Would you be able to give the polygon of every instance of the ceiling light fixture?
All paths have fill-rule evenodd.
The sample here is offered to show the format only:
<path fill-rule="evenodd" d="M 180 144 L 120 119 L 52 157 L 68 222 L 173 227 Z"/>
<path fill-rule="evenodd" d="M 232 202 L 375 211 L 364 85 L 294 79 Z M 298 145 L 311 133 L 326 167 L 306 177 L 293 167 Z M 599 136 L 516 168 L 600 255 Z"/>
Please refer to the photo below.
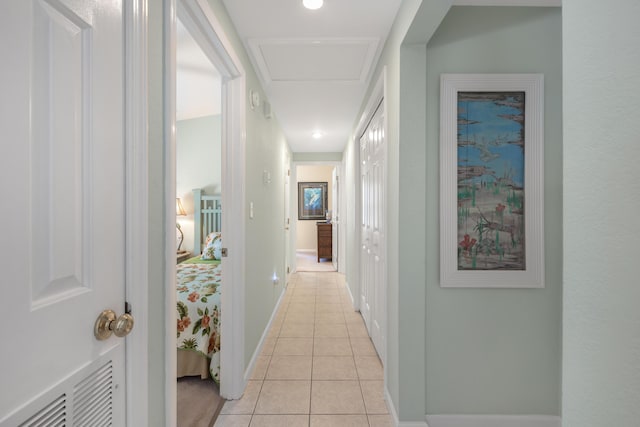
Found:
<path fill-rule="evenodd" d="M 303 5 L 308 9 L 312 10 L 316 10 L 322 7 L 323 5 L 323 0 L 303 0 Z"/>
<path fill-rule="evenodd" d="M 315 131 L 312 133 L 312 137 L 315 139 L 320 139 L 323 135 L 324 134 L 320 131 Z"/>

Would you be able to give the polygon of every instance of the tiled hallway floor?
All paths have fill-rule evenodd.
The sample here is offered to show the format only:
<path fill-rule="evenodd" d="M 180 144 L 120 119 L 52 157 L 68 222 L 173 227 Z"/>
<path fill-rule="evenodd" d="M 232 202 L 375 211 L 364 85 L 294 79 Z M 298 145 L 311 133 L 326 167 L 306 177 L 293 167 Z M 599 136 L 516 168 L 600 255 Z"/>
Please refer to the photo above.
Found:
<path fill-rule="evenodd" d="M 393 425 L 383 397 L 383 376 L 382 365 L 368 336 L 362 317 L 353 310 L 344 282 L 344 276 L 337 273 L 300 272 L 293 275 L 246 390 L 241 399 L 226 402 L 214 426 L 271 427 L 343 427 L 384 427 Z"/>

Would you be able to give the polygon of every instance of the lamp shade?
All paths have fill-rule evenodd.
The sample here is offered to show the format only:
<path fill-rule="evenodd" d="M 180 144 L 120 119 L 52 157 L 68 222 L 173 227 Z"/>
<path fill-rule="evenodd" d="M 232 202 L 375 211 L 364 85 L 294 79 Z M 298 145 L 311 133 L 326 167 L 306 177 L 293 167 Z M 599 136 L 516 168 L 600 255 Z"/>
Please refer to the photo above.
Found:
<path fill-rule="evenodd" d="M 186 213 L 181 203 L 181 202 L 180 198 L 176 198 L 176 216 L 186 216 Z"/>

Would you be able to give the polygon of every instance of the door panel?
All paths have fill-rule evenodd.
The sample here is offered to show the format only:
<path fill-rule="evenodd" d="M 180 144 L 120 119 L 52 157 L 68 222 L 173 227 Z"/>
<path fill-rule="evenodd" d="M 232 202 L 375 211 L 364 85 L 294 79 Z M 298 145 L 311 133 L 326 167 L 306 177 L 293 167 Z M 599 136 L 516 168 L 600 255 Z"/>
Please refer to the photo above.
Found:
<path fill-rule="evenodd" d="M 386 305 L 385 232 L 384 227 L 385 203 L 384 184 L 386 177 L 384 168 L 386 163 L 386 142 L 384 136 L 384 110 L 382 102 L 378 107 L 360 140 L 360 163 L 362 206 L 361 243 L 361 312 L 370 335 L 379 355 L 383 358 L 384 342 L 384 329 L 382 323 L 386 315 Z"/>
<path fill-rule="evenodd" d="M 124 310 L 125 230 L 123 112 L 123 39 L 122 6 L 119 1 L 13 0 L 4 3 L 0 21 L 1 32 L 0 53 L 6 66 L 0 67 L 0 88 L 6 100 L 0 112 L 3 152 L 0 158 L 0 196 L 12 209 L 1 209 L 1 222 L 9 225 L 8 244 L 2 247 L 3 296 L 0 306 L 6 321 L 0 327 L 0 342 L 10 350 L 0 352 L 3 382 L 11 385 L 11 391 L 0 391 L 0 425 L 17 425 L 40 411 L 65 407 L 68 419 L 65 425 L 88 425 L 86 420 L 109 420 L 115 425 L 124 425 L 124 340 L 115 338 L 100 342 L 93 337 L 93 324 L 102 309 L 111 308 L 121 315 Z M 109 382 L 86 382 L 83 376 L 98 374 L 102 379 L 104 366 L 109 366 Z M 94 402 L 85 408 L 80 402 Z M 92 399 L 100 397 L 98 407 Z"/>

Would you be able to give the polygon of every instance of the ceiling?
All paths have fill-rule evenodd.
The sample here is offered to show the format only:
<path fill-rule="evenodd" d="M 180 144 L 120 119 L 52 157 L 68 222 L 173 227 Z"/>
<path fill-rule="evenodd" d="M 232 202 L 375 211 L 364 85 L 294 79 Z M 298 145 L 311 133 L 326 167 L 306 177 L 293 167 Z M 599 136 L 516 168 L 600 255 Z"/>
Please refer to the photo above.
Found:
<path fill-rule="evenodd" d="M 176 120 L 183 120 L 212 115 L 221 114 L 221 79 L 220 75 L 189 33 L 178 19 L 176 38 L 176 90 L 177 94 L 176 105 Z"/>
<path fill-rule="evenodd" d="M 351 134 L 375 65 L 402 0 L 325 0 L 322 8 L 314 11 L 304 8 L 301 0 L 223 0 L 232 21 L 247 50 L 267 97 L 293 152 L 342 152 Z M 190 35 L 178 20 L 177 45 L 177 116 L 178 120 L 220 113 L 220 76 Z M 561 6 L 561 0 L 454 0 L 454 5 L 489 6 Z M 318 130 L 322 136 L 316 140 L 311 135 Z"/>
<path fill-rule="evenodd" d="M 323 8 L 314 11 L 304 8 L 301 0 L 222 0 L 248 52 L 274 112 L 293 152 L 342 152 L 352 130 L 375 65 L 402 0 L 325 0 Z M 314 139 L 311 134 L 319 130 L 322 138 Z"/>

